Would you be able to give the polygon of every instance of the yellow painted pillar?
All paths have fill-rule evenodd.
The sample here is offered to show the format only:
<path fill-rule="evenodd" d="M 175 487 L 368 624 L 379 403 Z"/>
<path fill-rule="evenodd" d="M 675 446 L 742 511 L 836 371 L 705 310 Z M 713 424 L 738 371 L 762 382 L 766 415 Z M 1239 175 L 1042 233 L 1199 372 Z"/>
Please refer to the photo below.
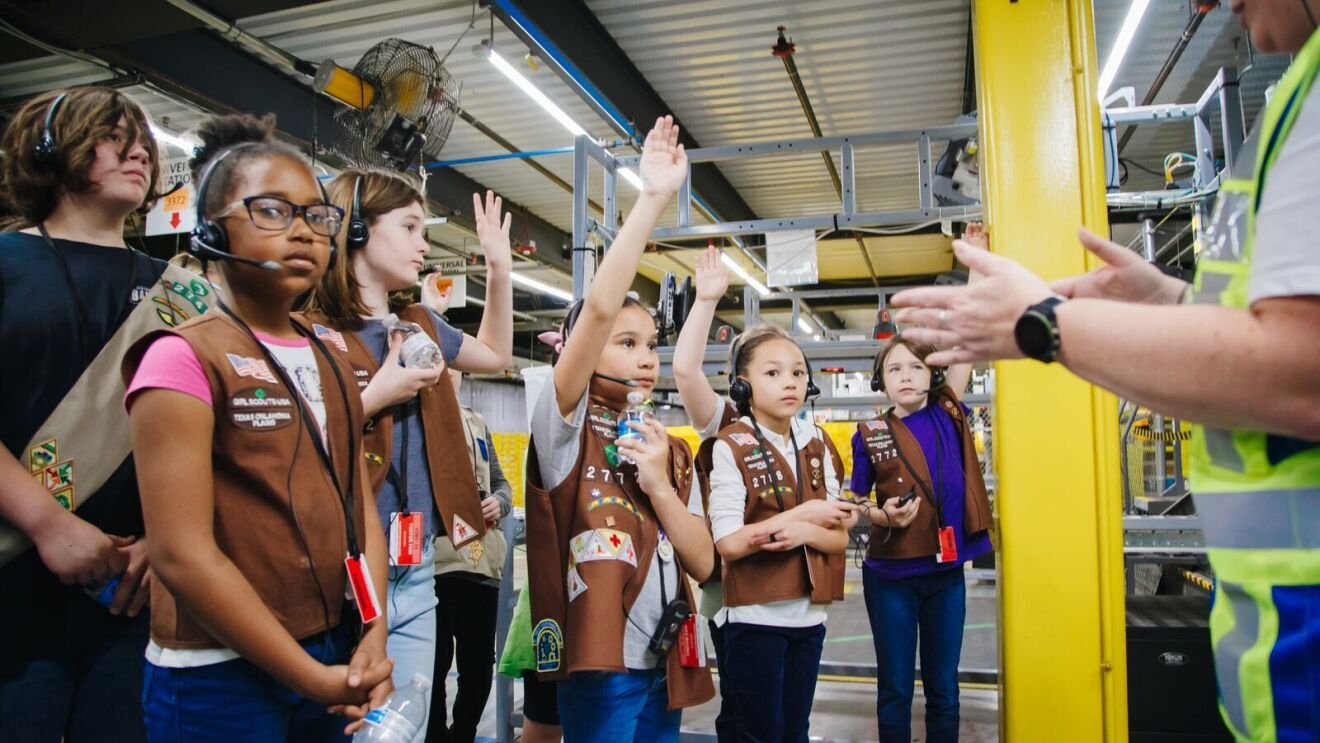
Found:
<path fill-rule="evenodd" d="M 997 364 L 995 442 L 1000 538 L 1001 734 L 1006 741 L 1122 741 L 1127 739 L 1123 571 L 1116 401 L 1059 367 L 1020 361 Z M 983 192 L 992 250 L 1017 260 L 1048 280 L 1088 270 L 1087 259 L 1075 236 L 1080 224 L 1102 233 L 1106 227 L 1096 83 L 1096 58 L 1090 0 L 974 0 L 974 20 Z"/>

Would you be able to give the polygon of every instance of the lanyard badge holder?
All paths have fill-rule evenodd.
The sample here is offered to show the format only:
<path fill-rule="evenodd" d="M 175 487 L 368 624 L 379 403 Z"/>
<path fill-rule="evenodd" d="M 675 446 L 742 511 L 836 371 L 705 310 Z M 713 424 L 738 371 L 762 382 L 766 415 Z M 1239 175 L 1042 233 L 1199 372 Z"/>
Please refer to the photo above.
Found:
<path fill-rule="evenodd" d="M 391 513 L 389 523 L 389 544 L 388 548 L 389 564 L 394 567 L 409 567 L 418 566 L 422 563 L 424 520 L 423 513 L 410 511 L 408 505 L 407 477 L 409 450 L 409 424 L 405 417 L 402 428 L 401 455 L 402 472 L 391 463 L 387 475 L 399 498 L 400 510 Z"/>
<path fill-rule="evenodd" d="M 938 547 L 935 557 L 937 564 L 949 563 L 958 561 L 956 537 L 952 526 L 945 523 L 941 499 L 935 497 L 933 490 L 936 475 L 942 464 L 943 455 L 940 435 L 937 427 L 932 425 L 936 449 L 935 467 L 931 472 L 931 482 L 930 487 L 920 478 L 896 441 L 894 448 L 902 461 L 936 510 Z M 886 417 L 893 415 L 891 410 Z"/>

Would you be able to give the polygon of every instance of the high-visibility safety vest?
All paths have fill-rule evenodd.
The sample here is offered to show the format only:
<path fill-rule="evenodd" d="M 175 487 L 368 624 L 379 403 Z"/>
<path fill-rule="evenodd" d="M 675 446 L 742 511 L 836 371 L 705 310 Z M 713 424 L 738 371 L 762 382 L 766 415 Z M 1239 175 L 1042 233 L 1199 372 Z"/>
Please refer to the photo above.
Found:
<path fill-rule="evenodd" d="M 1257 431 L 1218 429 L 1198 425 L 1193 428 L 1191 483 L 1217 585 L 1210 619 L 1222 713 L 1233 733 L 1242 741 L 1308 740 L 1320 726 L 1320 709 L 1315 698 L 1320 669 L 1315 666 L 1320 639 L 1320 443 Z M 1232 168 L 1235 177 L 1224 182 L 1211 216 L 1193 287 L 1192 302 L 1244 309 L 1248 308 L 1248 280 L 1255 249 L 1256 217 L 1265 183 L 1320 71 L 1320 33 L 1313 34 L 1280 82 L 1262 116 L 1254 146 L 1247 146 Z M 1315 235 L 1298 235 L 1294 239 L 1314 241 Z"/>

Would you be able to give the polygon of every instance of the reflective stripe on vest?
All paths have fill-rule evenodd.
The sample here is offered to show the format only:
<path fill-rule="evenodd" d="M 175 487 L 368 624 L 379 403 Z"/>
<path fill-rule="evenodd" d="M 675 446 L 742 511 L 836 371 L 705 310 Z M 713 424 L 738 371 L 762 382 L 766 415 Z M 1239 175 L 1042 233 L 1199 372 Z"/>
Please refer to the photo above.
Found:
<path fill-rule="evenodd" d="M 1320 549 L 1320 492 L 1319 488 L 1249 492 L 1217 493 L 1197 496 L 1195 502 L 1207 544 L 1227 549 Z"/>
<path fill-rule="evenodd" d="M 1262 113 L 1254 144 L 1249 137 L 1232 169 L 1235 176 L 1224 182 L 1206 227 L 1204 246 L 1198 258 L 1191 302 L 1245 309 L 1248 305 L 1248 284 L 1255 246 L 1255 219 L 1266 178 L 1292 128 L 1320 68 L 1320 33 L 1315 33 L 1305 45 L 1277 87 L 1275 95 Z M 1193 426 L 1192 457 L 1192 482 L 1197 493 L 1245 490 L 1253 484 L 1242 479 L 1270 478 L 1277 481 L 1259 489 L 1320 484 L 1304 476 L 1316 474 L 1314 463 L 1294 461 L 1300 458 L 1320 458 L 1320 447 L 1297 446 L 1288 448 L 1300 452 L 1279 463 L 1271 461 L 1267 451 L 1268 436 L 1260 432 L 1197 427 Z M 1276 472 L 1275 463 L 1293 471 Z"/>

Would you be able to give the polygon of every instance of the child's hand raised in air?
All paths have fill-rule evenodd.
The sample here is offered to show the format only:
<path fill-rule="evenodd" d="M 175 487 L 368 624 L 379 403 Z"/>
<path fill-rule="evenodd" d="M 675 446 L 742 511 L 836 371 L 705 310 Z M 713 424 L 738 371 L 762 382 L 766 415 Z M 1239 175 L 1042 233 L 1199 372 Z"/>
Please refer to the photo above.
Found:
<path fill-rule="evenodd" d="M 728 290 L 729 282 L 729 270 L 722 260 L 720 251 L 713 246 L 709 246 L 706 250 L 699 254 L 694 261 L 696 294 L 696 299 L 717 302 L 721 299 Z"/>
<path fill-rule="evenodd" d="M 640 175 L 643 181 L 645 194 L 662 196 L 667 198 L 675 194 L 687 175 L 688 162 L 684 146 L 678 143 L 679 127 L 673 123 L 673 117 L 668 115 L 658 119 L 646 138 L 639 166 Z"/>

